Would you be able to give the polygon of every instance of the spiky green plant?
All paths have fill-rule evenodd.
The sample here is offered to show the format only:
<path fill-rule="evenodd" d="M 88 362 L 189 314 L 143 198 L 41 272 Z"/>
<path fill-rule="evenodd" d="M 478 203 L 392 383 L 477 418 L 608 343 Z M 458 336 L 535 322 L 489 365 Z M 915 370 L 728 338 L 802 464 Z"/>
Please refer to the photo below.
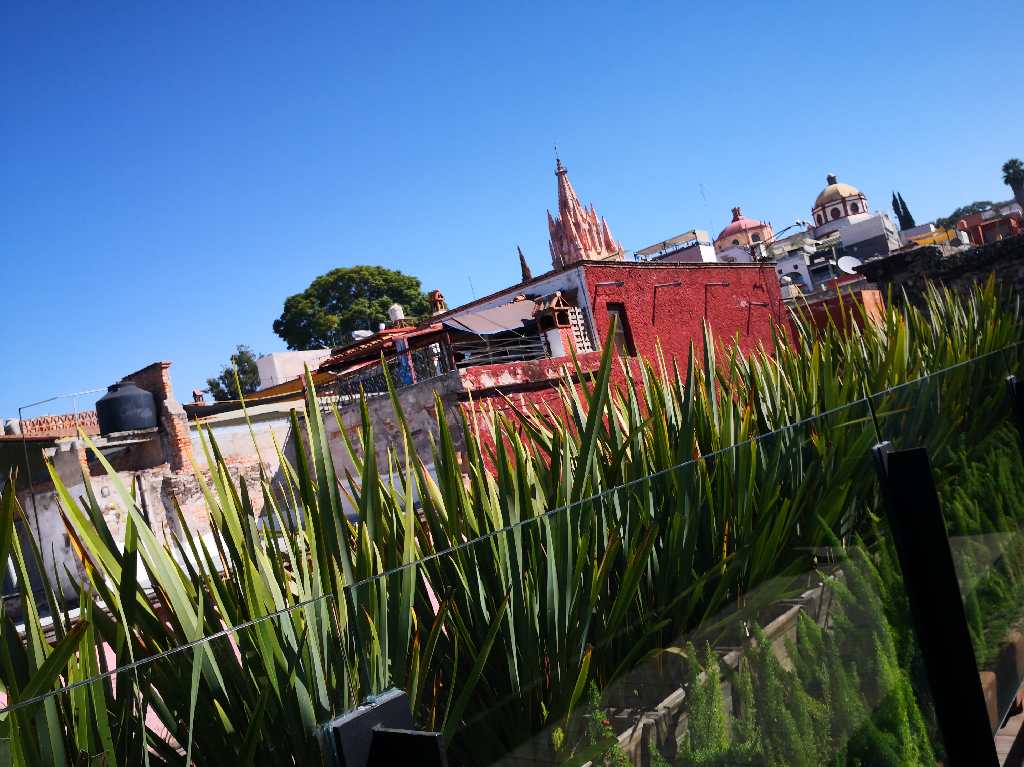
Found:
<path fill-rule="evenodd" d="M 462 456 L 439 400 L 432 456 L 417 455 L 395 391 L 391 390 L 404 438 L 379 461 L 373 422 L 364 403 L 359 433 L 342 431 L 352 471 L 337 477 L 311 380 L 304 418 L 293 414 L 293 431 L 303 437 L 293 466 L 280 454 L 284 483 L 235 484 L 214 440 L 205 438 L 209 475 L 200 474 L 213 531 L 212 543 L 192 535 L 184 518 L 171 549 L 156 539 L 129 487 L 118 491 L 128 521 L 125 544 L 115 543 L 96 497 L 72 498 L 54 473 L 69 532 L 86 568 L 78 617 L 55 609 L 52 645 L 46 641 L 32 594 L 26 592 L 26 634 L 3 624 L 12 663 L 0 664 L 0 680 L 14 707 L 0 721 L 16 764 L 62 764 L 101 754 L 110 762 L 280 764 L 318 761 L 317 725 L 392 683 L 409 691 L 418 723 L 443 731 L 459 761 L 486 764 L 546 726 L 561 726 L 569 743 L 579 725 L 572 715 L 592 681 L 604 687 L 646 655 L 698 626 L 711 633 L 731 630 L 711 618 L 731 609 L 736 621 L 798 588 L 824 552 L 878 510 L 868 451 L 879 429 L 911 427 L 940 448 L 950 435 L 933 434 L 897 390 L 864 402 L 863 396 L 985 354 L 1017 365 L 1022 328 L 1019 308 L 1002 304 L 992 283 L 962 297 L 933 288 L 927 309 L 890 308 L 879 323 L 843 333 L 837 326 L 814 331 L 798 319 L 795 332 L 746 357 L 706 336 L 683 364 L 659 358 L 620 366 L 607 348 L 598 371 L 566 370 L 558 408 L 458 418 Z M 968 439 L 990 427 L 984 415 L 989 395 L 972 366 L 941 390 Z M 35 693 L 82 682 L 82 686 L 37 703 L 24 703 Z M 8 532 L 9 548 L 24 558 L 33 554 Z M 9 532 L 19 512 L 12 495 L 4 524 Z M 253 496 L 263 499 L 265 525 L 254 511 Z M 346 504 L 356 508 L 355 522 L 344 517 Z"/>

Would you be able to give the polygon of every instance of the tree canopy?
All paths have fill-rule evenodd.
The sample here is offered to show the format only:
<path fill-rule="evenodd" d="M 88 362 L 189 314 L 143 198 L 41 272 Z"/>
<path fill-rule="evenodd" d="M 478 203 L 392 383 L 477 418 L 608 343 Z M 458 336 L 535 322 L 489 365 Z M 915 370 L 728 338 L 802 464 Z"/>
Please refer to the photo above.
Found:
<path fill-rule="evenodd" d="M 229 364 L 224 366 L 217 377 L 207 378 L 207 390 L 216 401 L 233 400 L 239 398 L 238 385 L 240 385 L 242 394 L 251 394 L 259 389 L 259 376 L 256 361 L 256 355 L 248 345 L 237 345 L 235 353 L 231 355 Z M 236 386 L 235 369 L 238 374 L 238 381 Z"/>
<path fill-rule="evenodd" d="M 341 346 L 351 341 L 351 334 L 355 329 L 376 330 L 378 323 L 387 321 L 387 308 L 394 303 L 399 303 L 410 317 L 426 315 L 429 310 L 429 301 L 418 278 L 385 267 L 362 265 L 335 269 L 316 278 L 307 289 L 286 299 L 282 314 L 273 324 L 273 331 L 285 341 L 289 349 L 301 350 Z"/>
<path fill-rule="evenodd" d="M 959 220 L 971 214 L 991 208 L 995 204 L 991 201 L 976 201 L 958 208 L 952 212 L 949 216 L 937 219 L 935 223 L 938 228 L 945 229 L 954 227 Z"/>
<path fill-rule="evenodd" d="M 901 230 L 913 229 L 916 225 L 915 220 L 900 193 L 893 192 L 892 201 L 892 208 L 899 222 Z"/>
<path fill-rule="evenodd" d="M 1020 159 L 1014 158 L 1004 163 L 1002 167 L 1003 176 L 1003 180 L 1011 189 L 1017 202 L 1024 206 L 1024 164 Z"/>

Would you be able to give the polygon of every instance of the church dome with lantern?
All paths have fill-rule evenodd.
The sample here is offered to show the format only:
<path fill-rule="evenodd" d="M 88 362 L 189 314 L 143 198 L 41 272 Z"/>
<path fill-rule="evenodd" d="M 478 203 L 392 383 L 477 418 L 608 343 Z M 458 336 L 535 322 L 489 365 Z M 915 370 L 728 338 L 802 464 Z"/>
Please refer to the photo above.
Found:
<path fill-rule="evenodd" d="M 827 186 L 820 192 L 815 201 L 812 210 L 813 221 L 816 226 L 822 226 L 830 222 L 856 215 L 869 212 L 868 201 L 860 190 L 850 184 L 840 183 L 834 174 L 828 174 L 827 179 Z"/>
<path fill-rule="evenodd" d="M 748 247 L 759 242 L 770 242 L 774 235 L 770 224 L 743 216 L 740 207 L 733 207 L 732 212 L 732 221 L 719 233 L 714 242 L 715 251 L 720 253 L 733 247 Z"/>

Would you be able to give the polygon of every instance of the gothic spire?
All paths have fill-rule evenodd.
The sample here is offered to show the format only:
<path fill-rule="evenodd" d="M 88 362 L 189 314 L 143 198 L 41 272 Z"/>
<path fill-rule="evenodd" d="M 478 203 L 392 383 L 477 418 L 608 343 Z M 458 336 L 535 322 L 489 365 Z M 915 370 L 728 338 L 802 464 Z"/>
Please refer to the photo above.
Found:
<path fill-rule="evenodd" d="M 556 269 L 579 260 L 622 260 L 622 247 L 612 236 L 606 221 L 598 215 L 593 205 L 588 208 L 582 206 L 568 177 L 567 170 L 560 160 L 556 159 L 555 175 L 557 179 L 558 199 L 558 214 L 554 216 L 548 210 L 549 242 L 553 265 Z"/>

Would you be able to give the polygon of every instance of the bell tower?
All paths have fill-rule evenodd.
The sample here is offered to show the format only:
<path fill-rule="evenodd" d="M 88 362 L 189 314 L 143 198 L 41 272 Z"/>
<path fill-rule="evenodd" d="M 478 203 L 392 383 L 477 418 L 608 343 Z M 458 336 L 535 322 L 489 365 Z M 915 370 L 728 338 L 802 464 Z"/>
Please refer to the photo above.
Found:
<path fill-rule="evenodd" d="M 623 260 L 623 248 L 613 237 L 606 220 L 598 216 L 592 204 L 588 209 L 581 205 L 560 159 L 556 159 L 556 174 L 558 194 L 558 214 L 553 216 L 548 210 L 549 244 L 553 267 L 557 269 L 580 260 Z"/>

